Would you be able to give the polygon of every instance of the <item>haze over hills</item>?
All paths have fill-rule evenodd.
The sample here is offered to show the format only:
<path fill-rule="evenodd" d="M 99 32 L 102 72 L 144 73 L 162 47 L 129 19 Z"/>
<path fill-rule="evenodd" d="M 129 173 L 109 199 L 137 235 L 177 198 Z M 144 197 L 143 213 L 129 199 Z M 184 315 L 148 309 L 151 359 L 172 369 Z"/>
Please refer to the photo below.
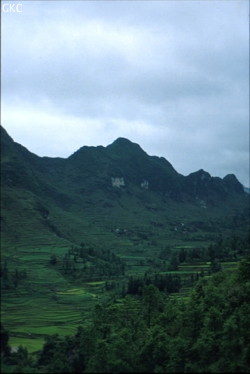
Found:
<path fill-rule="evenodd" d="M 132 230 L 143 226 L 146 231 L 155 230 L 156 225 L 165 234 L 169 232 L 181 222 L 192 227 L 202 220 L 209 222 L 210 231 L 215 229 L 218 222 L 223 226 L 247 219 L 247 195 L 242 185 L 232 173 L 223 178 L 213 177 L 206 171 L 200 170 L 186 176 L 180 175 L 166 159 L 147 155 L 139 145 L 120 137 L 107 147 L 83 147 L 66 159 L 58 158 L 40 157 L 30 152 L 20 144 L 15 143 L 1 126 L 1 142 L 2 206 L 1 216 L 2 230 L 2 243 L 16 246 L 43 245 L 55 243 L 79 243 L 83 237 L 88 240 L 97 242 L 101 235 L 111 242 L 117 242 L 116 229 Z M 179 239 L 183 239 L 178 231 Z"/>

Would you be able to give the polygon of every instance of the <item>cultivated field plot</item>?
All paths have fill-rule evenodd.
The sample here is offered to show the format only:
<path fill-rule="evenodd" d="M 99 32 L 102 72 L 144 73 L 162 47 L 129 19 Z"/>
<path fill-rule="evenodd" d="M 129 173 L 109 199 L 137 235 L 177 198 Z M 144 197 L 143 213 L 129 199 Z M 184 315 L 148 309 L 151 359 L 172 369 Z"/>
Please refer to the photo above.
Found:
<path fill-rule="evenodd" d="M 45 296 L 30 295 L 24 296 L 16 296 L 6 292 L 3 298 L 9 300 L 2 303 L 2 320 L 11 333 L 10 346 L 18 346 L 20 345 L 27 346 L 28 350 L 33 351 L 42 346 L 45 336 L 54 334 L 65 335 L 70 335 L 75 333 L 77 328 L 80 324 L 86 324 L 90 315 L 91 311 L 99 300 L 100 296 L 95 293 L 91 293 L 84 288 L 57 291 L 55 298 L 49 299 Z M 98 291 L 95 285 L 95 292 Z"/>
<path fill-rule="evenodd" d="M 56 334 L 64 336 L 74 334 L 79 326 L 87 323 L 96 304 L 105 302 L 109 297 L 106 287 L 106 282 L 114 282 L 116 290 L 126 287 L 129 276 L 143 277 L 146 271 L 152 269 L 147 252 L 146 256 L 141 254 L 141 245 L 132 251 L 129 245 L 126 252 L 120 257 L 126 262 L 126 273 L 124 277 L 85 282 L 75 281 L 63 276 L 61 272 L 50 264 L 50 257 L 54 255 L 61 257 L 68 251 L 68 247 L 44 246 L 31 249 L 24 248 L 12 249 L 6 258 L 10 265 L 10 272 L 16 268 L 27 272 L 27 278 L 15 289 L 3 290 L 2 297 L 1 320 L 10 333 L 10 343 L 11 347 L 25 346 L 31 353 L 38 350 L 43 346 L 45 336 Z M 185 299 L 198 276 L 209 276 L 210 263 L 198 262 L 194 263 L 182 263 L 176 271 L 160 271 L 159 274 L 179 275 L 182 285 L 180 292 L 171 294 L 172 297 Z M 226 262 L 222 264 L 222 270 L 231 271 L 236 267 L 237 262 Z M 152 252 L 151 259 L 156 257 L 156 253 Z M 192 243 L 186 247 L 191 248 Z"/>
<path fill-rule="evenodd" d="M 24 280 L 17 289 L 3 290 L 2 294 L 1 313 L 1 320 L 10 332 L 10 346 L 15 347 L 21 345 L 26 347 L 31 352 L 35 351 L 41 348 L 44 342 L 44 337 L 51 334 L 68 335 L 75 333 L 78 326 L 87 322 L 94 307 L 103 297 L 104 282 L 92 282 L 84 283 L 78 286 L 72 284 L 58 271 L 48 266 L 49 258 L 52 253 L 59 254 L 65 253 L 67 249 L 63 248 L 46 247 L 44 248 L 34 248 L 34 250 L 22 250 L 8 257 L 6 255 L 7 260 L 11 258 L 11 264 L 10 271 L 16 268 L 20 270 L 26 269 L 28 278 Z"/>

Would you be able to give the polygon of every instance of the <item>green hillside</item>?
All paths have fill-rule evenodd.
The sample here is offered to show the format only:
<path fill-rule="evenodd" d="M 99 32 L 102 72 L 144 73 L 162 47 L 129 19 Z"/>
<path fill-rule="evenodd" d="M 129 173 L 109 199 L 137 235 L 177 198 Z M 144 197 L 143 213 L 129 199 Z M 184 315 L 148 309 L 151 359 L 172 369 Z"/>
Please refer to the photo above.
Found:
<path fill-rule="evenodd" d="M 97 305 L 107 306 L 114 302 L 123 305 L 124 297 L 141 298 L 145 287 L 152 286 L 170 300 L 187 300 L 192 289 L 200 278 L 210 278 L 214 272 L 234 274 L 238 262 L 247 255 L 249 248 L 249 196 L 233 174 L 224 178 L 212 177 L 207 171 L 199 170 L 186 177 L 178 173 L 168 161 L 163 158 L 148 155 L 137 145 L 121 137 L 107 147 L 82 147 L 67 159 L 36 156 L 12 140 L 1 126 L 1 280 L 2 290 L 1 319 L 9 337 L 8 343 L 14 350 L 22 344 L 31 354 L 43 348 L 44 341 L 54 334 L 59 334 L 60 338 L 74 335 L 80 325 L 86 328 L 93 322 L 93 314 Z M 87 371 L 94 367 L 90 360 Z M 6 372 L 12 370 L 7 363 Z"/>

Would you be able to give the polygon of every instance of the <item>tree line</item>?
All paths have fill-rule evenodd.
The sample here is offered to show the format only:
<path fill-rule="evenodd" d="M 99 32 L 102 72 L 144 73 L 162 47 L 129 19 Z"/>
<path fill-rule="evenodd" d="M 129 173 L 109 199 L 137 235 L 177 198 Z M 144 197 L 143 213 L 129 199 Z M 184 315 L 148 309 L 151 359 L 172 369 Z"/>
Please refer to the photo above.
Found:
<path fill-rule="evenodd" d="M 240 261 L 237 271 L 233 273 L 222 271 L 217 272 L 210 277 L 204 277 L 199 280 L 188 297 L 184 299 L 172 299 L 153 284 L 144 285 L 141 295 L 128 295 L 118 302 L 113 302 L 106 305 L 97 305 L 93 311 L 90 324 L 79 327 L 75 335 L 64 337 L 56 335 L 47 337 L 42 350 L 33 358 L 25 352 L 23 348 L 19 351 L 11 354 L 8 348 L 8 332 L 2 327 L 2 353 L 5 365 L 13 366 L 13 372 L 28 373 L 159 373 L 195 373 L 203 372 L 220 373 L 249 372 L 250 362 L 250 323 L 249 319 L 250 311 L 250 255 Z"/>
<path fill-rule="evenodd" d="M 214 243 L 210 244 L 206 247 L 201 247 L 173 249 L 171 247 L 167 246 L 160 251 L 158 257 L 165 264 L 167 259 L 168 265 L 167 270 L 171 271 L 178 270 L 178 266 L 182 263 L 186 262 L 190 263 L 199 262 L 210 262 L 214 264 L 217 264 L 222 261 L 236 261 L 240 259 L 245 256 L 248 252 L 249 248 L 250 236 L 250 231 L 244 236 L 236 235 L 224 238 L 220 237 L 217 238 Z"/>
<path fill-rule="evenodd" d="M 125 269 L 125 264 L 120 257 L 116 256 L 114 253 L 107 249 L 98 248 L 94 248 L 81 242 L 80 246 L 71 246 L 63 257 L 59 257 L 54 254 L 50 256 L 50 264 L 60 269 L 64 275 L 68 276 L 76 280 L 87 281 L 105 279 L 114 276 L 120 276 L 124 275 Z"/>
<path fill-rule="evenodd" d="M 21 270 L 17 268 L 13 269 L 15 270 L 10 270 L 8 264 L 7 260 L 5 259 L 3 263 L 4 264 L 0 266 L 0 272 L 1 288 L 4 290 L 11 289 L 15 289 L 19 286 L 22 281 L 23 280 L 27 278 L 27 273 L 25 269 Z"/>

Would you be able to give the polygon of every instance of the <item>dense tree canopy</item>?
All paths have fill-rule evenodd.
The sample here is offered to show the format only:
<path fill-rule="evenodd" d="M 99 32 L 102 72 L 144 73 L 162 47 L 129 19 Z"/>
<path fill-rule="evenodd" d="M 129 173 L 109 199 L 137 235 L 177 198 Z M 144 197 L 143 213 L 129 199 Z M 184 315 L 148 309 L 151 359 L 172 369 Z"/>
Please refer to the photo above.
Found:
<path fill-rule="evenodd" d="M 113 373 L 136 372 L 142 373 L 211 372 L 248 372 L 250 365 L 250 323 L 249 319 L 250 311 L 250 255 L 239 263 L 237 272 L 231 273 L 220 271 L 209 277 L 204 277 L 197 282 L 189 297 L 182 299 L 171 298 L 165 293 L 160 292 L 153 284 L 144 286 L 141 295 L 134 296 L 128 295 L 118 302 L 107 305 L 97 305 L 93 313 L 91 322 L 87 326 L 79 327 L 76 335 L 64 338 L 57 335 L 48 337 L 41 352 L 35 360 L 29 361 L 22 350 L 15 354 L 9 354 L 7 332 L 2 327 L 4 361 L 18 367 L 20 372 L 49 373 Z"/>

